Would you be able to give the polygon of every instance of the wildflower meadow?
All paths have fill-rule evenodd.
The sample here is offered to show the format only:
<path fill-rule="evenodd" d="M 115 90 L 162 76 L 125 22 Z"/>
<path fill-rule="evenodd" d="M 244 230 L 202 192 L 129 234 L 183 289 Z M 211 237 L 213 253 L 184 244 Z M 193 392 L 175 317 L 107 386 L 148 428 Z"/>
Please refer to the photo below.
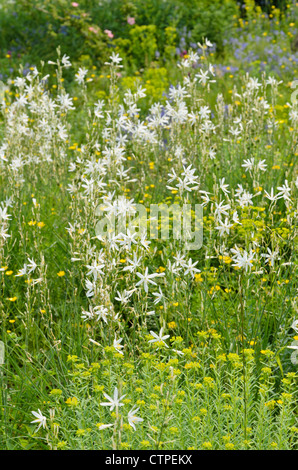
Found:
<path fill-rule="evenodd" d="M 297 2 L 217 1 L 166 1 L 17 0 L 0 2 L 0 281 L 0 450 L 298 450 L 298 316 L 297 287 L 298 147 L 298 55 Z"/>

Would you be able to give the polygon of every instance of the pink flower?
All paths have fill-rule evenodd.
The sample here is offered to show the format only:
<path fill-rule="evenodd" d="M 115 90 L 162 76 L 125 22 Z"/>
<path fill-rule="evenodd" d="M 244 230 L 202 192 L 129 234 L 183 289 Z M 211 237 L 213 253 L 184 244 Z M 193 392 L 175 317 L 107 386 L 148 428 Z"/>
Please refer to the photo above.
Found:
<path fill-rule="evenodd" d="M 107 29 L 103 31 L 108 35 L 109 38 L 113 38 L 114 36 L 112 32 L 113 31 L 111 31 Z"/>
<path fill-rule="evenodd" d="M 72 2 L 71 4 L 73 7 L 77 7 L 80 5 L 76 2 Z"/>
<path fill-rule="evenodd" d="M 91 26 L 90 28 L 89 26 L 89 31 L 95 33 L 93 34 L 98 34 L 98 30 Z"/>
<path fill-rule="evenodd" d="M 135 23 L 135 18 L 133 17 L 127 17 L 127 23 L 130 25 L 134 25 Z"/>

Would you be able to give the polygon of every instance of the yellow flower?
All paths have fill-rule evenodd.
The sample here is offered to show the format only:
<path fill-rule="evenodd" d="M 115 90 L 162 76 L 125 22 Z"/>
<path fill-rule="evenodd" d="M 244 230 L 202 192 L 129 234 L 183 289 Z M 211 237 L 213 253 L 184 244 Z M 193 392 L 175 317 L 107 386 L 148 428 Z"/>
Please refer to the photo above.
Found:
<path fill-rule="evenodd" d="M 265 406 L 269 409 L 273 410 L 275 406 L 276 402 L 275 400 L 271 400 L 271 401 L 265 403 Z"/>
<path fill-rule="evenodd" d="M 60 277 L 65 276 L 65 272 L 64 271 L 60 271 L 56 274 Z"/>
<path fill-rule="evenodd" d="M 171 433 L 176 434 L 178 433 L 178 428 L 176 427 L 170 427 L 169 429 Z"/>
<path fill-rule="evenodd" d="M 201 274 L 200 273 L 196 273 L 194 277 L 195 277 L 195 281 L 198 282 L 202 282 L 203 280 L 203 278 Z"/>
<path fill-rule="evenodd" d="M 159 271 L 161 273 L 165 271 L 167 269 L 162 266 L 160 266 L 157 271 Z"/>
<path fill-rule="evenodd" d="M 50 393 L 50 395 L 55 396 L 61 396 L 62 394 L 62 390 L 58 389 L 52 389 Z"/>
<path fill-rule="evenodd" d="M 129 443 L 123 442 L 122 441 L 120 445 L 122 449 L 129 449 L 130 446 Z"/>
<path fill-rule="evenodd" d="M 144 447 L 150 447 L 150 442 L 147 440 L 142 440 L 140 444 Z"/>
<path fill-rule="evenodd" d="M 77 398 L 76 397 L 72 397 L 71 399 L 71 397 L 67 399 L 65 403 L 70 406 L 77 406 L 79 402 Z"/>
<path fill-rule="evenodd" d="M 202 447 L 205 449 L 212 449 L 212 443 L 210 442 L 203 442 Z"/>
<path fill-rule="evenodd" d="M 232 443 L 229 442 L 225 444 L 225 448 L 228 450 L 233 450 L 235 447 L 236 446 Z"/>

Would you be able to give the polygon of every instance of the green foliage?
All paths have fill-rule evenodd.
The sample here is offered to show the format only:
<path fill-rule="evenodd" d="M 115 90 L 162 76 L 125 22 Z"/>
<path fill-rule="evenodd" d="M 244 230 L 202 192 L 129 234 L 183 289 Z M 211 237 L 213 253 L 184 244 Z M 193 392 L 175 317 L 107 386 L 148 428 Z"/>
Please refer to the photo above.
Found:
<path fill-rule="evenodd" d="M 177 29 L 171 26 L 168 26 L 165 30 L 165 39 L 164 54 L 166 59 L 170 59 L 171 61 L 175 55 L 176 50 L 175 46 L 177 42 Z"/>
<path fill-rule="evenodd" d="M 36 62 L 41 55 L 45 60 L 52 59 L 55 54 L 56 48 L 60 45 L 64 54 L 71 55 L 75 52 L 75 56 L 77 57 L 88 52 L 92 56 L 92 60 L 97 59 L 102 65 L 107 56 L 108 50 L 107 44 L 108 40 L 107 35 L 102 32 L 101 28 L 94 24 L 89 14 L 79 9 L 74 10 L 69 3 L 63 0 L 56 1 L 24 0 L 17 0 L 13 6 L 0 18 L 1 36 L 0 45 L 2 49 L 12 50 L 30 57 L 32 62 Z"/>
<path fill-rule="evenodd" d="M 233 0 L 215 0 L 211 2 L 207 0 L 197 0 L 194 4 L 192 12 L 192 33 L 194 41 L 201 41 L 204 36 L 216 44 L 219 51 L 223 51 L 223 39 L 226 38 L 226 34 L 231 31 L 231 27 L 233 24 L 233 18 L 236 18 L 238 14 L 238 8 Z"/>
<path fill-rule="evenodd" d="M 192 39 L 196 41 L 206 37 L 218 43 L 220 50 L 222 46 L 222 39 L 227 29 L 227 25 L 231 25 L 232 15 L 237 13 L 236 3 L 232 0 L 211 2 L 204 0 L 186 3 L 179 0 L 164 2 L 153 0 L 142 1 L 138 0 L 126 1 L 112 0 L 95 3 L 84 0 L 76 3 L 63 0 L 16 0 L 15 4 L 3 6 L 4 15 L 0 16 L 1 37 L 0 46 L 3 51 L 10 50 L 22 56 L 31 63 L 36 63 L 41 54 L 45 60 L 52 59 L 59 44 L 62 52 L 73 57 L 75 61 L 82 55 L 89 55 L 99 66 L 104 63 L 111 47 L 116 47 L 129 58 L 130 63 L 138 67 L 151 64 L 156 51 L 167 59 L 172 58 L 184 30 L 193 36 Z M 112 32 L 113 38 L 108 38 L 107 30 Z M 128 24 L 128 18 L 133 18 L 134 24 Z"/>
<path fill-rule="evenodd" d="M 141 77 L 139 75 L 133 76 L 127 76 L 122 78 L 121 83 L 124 90 L 130 89 L 135 92 L 138 86 L 140 85 L 146 89 L 147 96 L 141 109 L 148 108 L 155 100 L 162 100 L 163 94 L 168 88 L 169 83 L 168 72 L 166 68 L 162 67 L 153 67 L 151 68 L 146 68 L 146 69 Z"/>
<path fill-rule="evenodd" d="M 163 94 L 168 88 L 169 82 L 167 69 L 163 67 L 157 68 L 149 68 L 145 71 L 143 76 L 144 80 L 147 94 L 151 101 L 157 100 L 161 99 Z"/>
<path fill-rule="evenodd" d="M 289 45 L 295 34 L 294 9 L 265 16 L 254 0 L 246 0 L 241 19 L 235 2 L 196 0 L 114 0 L 104 1 L 78 0 L 78 7 L 65 0 L 17 0 L 16 6 L 4 3 L 0 18 L 2 28 L 0 66 L 6 77 L 1 81 L 0 152 L 0 340 L 5 346 L 5 361 L 0 366 L 0 449 L 217 449 L 298 449 L 297 369 L 298 322 L 297 317 L 297 105 L 293 101 L 292 85 L 298 70 Z M 133 232 L 130 246 L 120 236 L 114 245 L 96 235 L 98 201 L 115 210 L 118 195 L 123 206 L 158 204 L 203 203 L 203 247 L 188 252 L 183 239 L 141 239 Z M 226 55 L 216 54 L 210 44 L 184 52 L 180 50 L 207 35 Z M 124 405 L 111 410 L 102 404 L 117 388 Z M 37 409 L 47 419 L 45 428 L 32 423 Z M 127 419 L 133 407 L 137 407 L 136 431 Z M 144 272 L 154 279 L 145 289 Z M 73 65 L 63 62 L 62 55 L 68 54 Z M 135 17 L 135 24 L 129 24 L 126 17 Z M 105 29 L 111 30 L 115 38 L 109 38 Z M 236 22 L 236 35 L 229 36 Z"/>
<path fill-rule="evenodd" d="M 136 58 L 139 64 L 147 66 L 150 64 L 154 57 L 155 52 L 157 48 L 156 35 L 156 25 L 151 25 L 143 26 L 137 26 L 133 27 L 130 31 L 131 43 L 131 51 L 132 55 Z"/>

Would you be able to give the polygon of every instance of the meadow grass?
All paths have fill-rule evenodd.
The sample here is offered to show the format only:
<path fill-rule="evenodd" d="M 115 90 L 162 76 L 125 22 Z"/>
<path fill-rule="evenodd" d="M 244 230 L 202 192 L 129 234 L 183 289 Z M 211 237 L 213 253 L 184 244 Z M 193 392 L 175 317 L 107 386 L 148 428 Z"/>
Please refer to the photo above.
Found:
<path fill-rule="evenodd" d="M 297 103 L 291 85 L 295 77 L 295 63 L 289 61 L 286 72 L 277 61 L 280 73 L 256 68 L 249 73 L 241 69 L 246 60 L 242 57 L 226 69 L 215 60 L 208 39 L 195 51 L 190 49 L 169 72 L 126 77 L 121 67 L 121 57 L 114 52 L 102 70 L 72 69 L 70 59 L 59 50 L 53 61 L 5 83 L 2 102 L 0 157 L 0 206 L 1 338 L 6 352 L 0 368 L 0 448 L 10 449 L 297 449 L 298 424 L 297 403 L 297 190 Z M 98 206 L 103 205 L 107 217 L 135 216 L 138 203 L 149 209 L 151 204 L 203 205 L 203 244 L 200 249 L 188 250 L 186 240 L 172 237 L 152 239 L 149 232 L 97 233 Z M 72 70 L 75 82 L 65 90 L 63 77 Z M 248 27 L 246 39 L 254 44 Z"/>

